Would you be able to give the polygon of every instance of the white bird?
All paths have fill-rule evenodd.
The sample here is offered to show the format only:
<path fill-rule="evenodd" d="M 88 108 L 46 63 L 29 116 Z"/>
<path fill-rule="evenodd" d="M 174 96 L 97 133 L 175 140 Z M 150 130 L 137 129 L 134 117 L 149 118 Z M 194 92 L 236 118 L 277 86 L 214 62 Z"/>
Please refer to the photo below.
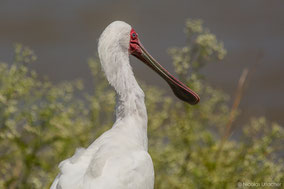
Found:
<path fill-rule="evenodd" d="M 82 148 L 78 149 L 72 157 L 61 162 L 59 166 L 60 172 L 51 186 L 51 189 L 153 189 L 154 185 L 154 172 L 152 160 L 148 152 L 147 123 L 147 114 L 144 99 L 144 93 L 138 84 L 133 74 L 132 68 L 129 63 L 129 54 L 133 55 L 150 67 L 166 80 L 172 89 L 175 95 L 182 100 L 192 104 L 198 103 L 199 99 L 198 95 L 171 75 L 155 60 L 149 54 L 144 48 L 138 39 L 138 35 L 130 25 L 121 21 L 115 21 L 108 26 L 103 32 L 100 37 L 98 45 L 98 52 L 102 67 L 111 86 L 113 86 L 117 94 L 116 116 L 116 120 L 112 128 L 104 133 L 98 138 L 86 149 Z"/>

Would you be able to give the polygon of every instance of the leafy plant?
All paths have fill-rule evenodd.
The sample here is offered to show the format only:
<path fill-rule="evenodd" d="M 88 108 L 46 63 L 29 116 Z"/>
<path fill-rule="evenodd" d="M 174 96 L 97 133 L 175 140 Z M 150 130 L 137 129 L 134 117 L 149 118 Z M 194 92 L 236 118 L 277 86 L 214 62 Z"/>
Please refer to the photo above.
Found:
<path fill-rule="evenodd" d="M 224 47 L 209 30 L 204 28 L 200 20 L 188 20 L 186 24 L 187 46 L 179 48 L 173 48 L 168 51 L 172 57 L 175 70 L 179 78 L 200 94 L 202 100 L 199 105 L 193 107 L 166 96 L 160 88 L 143 84 L 142 87 L 146 94 L 146 102 L 148 114 L 149 136 L 149 150 L 154 162 L 155 172 L 155 188 L 235 188 L 238 182 L 273 182 L 284 183 L 283 162 L 279 153 L 284 135 L 284 129 L 276 123 L 270 123 L 264 118 L 252 118 L 250 122 L 243 126 L 237 125 L 243 129 L 243 133 L 238 141 L 229 138 L 223 140 L 225 127 L 230 119 L 229 96 L 209 85 L 200 71 L 206 64 L 222 60 L 226 53 Z M 86 147 L 98 136 L 113 124 L 114 99 L 115 92 L 109 87 L 102 73 L 97 59 L 89 59 L 89 66 L 94 79 L 95 91 L 91 94 L 85 94 L 81 81 L 67 82 L 55 85 L 46 80 L 42 80 L 36 73 L 28 68 L 29 64 L 36 60 L 35 52 L 18 44 L 15 48 L 15 56 L 13 64 L 0 63 L 0 188 L 48 188 L 58 172 L 57 166 L 59 162 L 71 156 L 77 147 Z"/>

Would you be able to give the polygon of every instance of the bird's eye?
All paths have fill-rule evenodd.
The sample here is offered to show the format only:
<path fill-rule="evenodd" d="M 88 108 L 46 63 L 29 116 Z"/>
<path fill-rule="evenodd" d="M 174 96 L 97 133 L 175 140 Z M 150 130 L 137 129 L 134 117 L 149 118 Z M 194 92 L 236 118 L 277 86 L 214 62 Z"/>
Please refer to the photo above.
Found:
<path fill-rule="evenodd" d="M 135 38 L 136 36 L 136 34 L 134 33 L 132 33 L 132 38 Z"/>

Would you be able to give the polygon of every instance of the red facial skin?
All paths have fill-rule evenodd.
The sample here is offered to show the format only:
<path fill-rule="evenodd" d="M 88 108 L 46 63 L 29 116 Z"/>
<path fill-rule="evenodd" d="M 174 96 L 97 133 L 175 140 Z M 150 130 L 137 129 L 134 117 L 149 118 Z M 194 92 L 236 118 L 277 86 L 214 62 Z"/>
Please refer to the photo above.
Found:
<path fill-rule="evenodd" d="M 129 50 L 130 54 L 135 54 L 133 53 L 137 54 L 135 53 L 139 54 L 142 54 L 141 48 L 140 47 L 140 43 L 138 37 L 138 35 L 133 28 L 132 28 L 130 32 L 130 39 Z"/>

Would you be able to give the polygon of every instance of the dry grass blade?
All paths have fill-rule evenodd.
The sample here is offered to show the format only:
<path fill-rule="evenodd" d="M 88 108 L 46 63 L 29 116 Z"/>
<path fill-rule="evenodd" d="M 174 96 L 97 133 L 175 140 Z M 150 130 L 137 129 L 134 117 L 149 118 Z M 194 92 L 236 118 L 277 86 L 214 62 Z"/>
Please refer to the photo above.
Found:
<path fill-rule="evenodd" d="M 233 122 L 238 108 L 240 103 L 241 99 L 242 98 L 245 85 L 245 83 L 247 79 L 249 73 L 249 69 L 247 68 L 246 67 L 243 71 L 238 83 L 238 85 L 236 95 L 230 114 L 229 119 L 226 125 L 226 128 L 224 134 L 222 138 L 222 141 L 224 141 L 230 136 L 232 125 Z"/>
<path fill-rule="evenodd" d="M 223 148 L 225 142 L 229 137 L 231 134 L 232 128 L 232 124 L 234 120 L 235 116 L 241 100 L 245 86 L 250 70 L 247 68 L 246 67 L 243 71 L 238 83 L 238 85 L 235 98 L 234 101 L 229 117 L 229 119 L 226 125 L 224 133 L 222 136 L 221 142 L 218 150 L 216 154 L 216 159 L 218 159 L 219 155 L 221 152 Z"/>
<path fill-rule="evenodd" d="M 219 156 L 222 151 L 225 141 L 229 138 L 231 134 L 233 129 L 232 128 L 233 122 L 235 118 L 237 110 L 241 101 L 246 84 L 249 79 L 256 69 L 258 64 L 260 63 L 260 59 L 262 58 L 263 54 L 260 50 L 258 53 L 256 62 L 253 64 L 251 68 L 245 68 L 243 71 L 238 83 L 238 85 L 235 97 L 231 111 L 229 117 L 228 121 L 226 125 L 225 130 L 222 136 L 221 142 L 219 146 L 219 148 L 216 154 L 216 158 L 217 160 Z"/>

